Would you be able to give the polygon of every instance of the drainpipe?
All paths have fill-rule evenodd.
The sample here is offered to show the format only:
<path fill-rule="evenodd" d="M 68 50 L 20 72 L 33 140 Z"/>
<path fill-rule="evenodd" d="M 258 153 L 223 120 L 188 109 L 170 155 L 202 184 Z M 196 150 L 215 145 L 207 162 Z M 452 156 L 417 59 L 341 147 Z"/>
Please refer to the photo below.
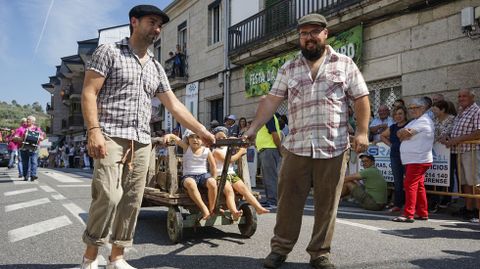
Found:
<path fill-rule="evenodd" d="M 230 0 L 225 0 L 224 3 L 225 3 L 224 14 L 225 19 L 224 34 L 224 58 L 223 79 L 224 105 L 223 109 L 224 117 L 230 114 L 230 62 L 228 56 L 228 50 L 229 42 L 228 29 L 230 25 Z"/>

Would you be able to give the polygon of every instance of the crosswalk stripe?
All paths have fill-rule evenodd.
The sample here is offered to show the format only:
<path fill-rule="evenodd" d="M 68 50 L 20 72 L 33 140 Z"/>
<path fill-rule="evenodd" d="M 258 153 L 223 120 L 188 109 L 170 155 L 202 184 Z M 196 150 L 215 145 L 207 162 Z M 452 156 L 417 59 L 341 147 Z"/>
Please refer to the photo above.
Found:
<path fill-rule="evenodd" d="M 61 173 L 49 172 L 45 172 L 43 173 L 54 179 L 60 182 L 61 183 L 76 183 L 83 182 L 82 180 L 76 179 L 69 176 L 60 174 Z"/>
<path fill-rule="evenodd" d="M 38 199 L 30 201 L 19 203 L 9 205 L 5 206 L 5 212 L 8 212 L 20 209 L 36 206 L 48 203 L 50 203 L 50 200 L 47 198 L 40 198 L 42 199 Z"/>
<path fill-rule="evenodd" d="M 75 204 L 73 203 L 66 203 L 62 205 L 74 216 L 83 224 L 85 225 L 85 221 L 80 217 L 80 214 L 86 214 L 87 212 Z"/>
<path fill-rule="evenodd" d="M 5 192 L 4 195 L 7 196 L 11 196 L 21 194 L 33 192 L 38 191 L 38 188 L 30 188 L 26 189 L 20 190 Z"/>
<path fill-rule="evenodd" d="M 46 192 L 50 193 L 51 192 L 56 192 L 54 189 L 48 186 L 44 185 L 40 185 L 39 187 Z"/>
<path fill-rule="evenodd" d="M 55 200 L 64 200 L 67 198 L 61 194 L 57 193 L 56 194 L 52 194 L 52 198 Z"/>
<path fill-rule="evenodd" d="M 77 185 L 73 184 L 75 185 L 57 185 L 57 187 L 67 188 L 82 187 L 91 187 L 91 185 L 89 184 L 75 184 Z"/>
<path fill-rule="evenodd" d="M 9 231 L 8 234 L 9 241 L 13 243 L 22 240 L 47 232 L 66 226 L 72 224 L 71 220 L 66 216 L 65 215 L 36 223 Z"/>
<path fill-rule="evenodd" d="M 20 180 L 13 181 L 13 184 L 18 185 L 32 184 L 32 182 L 25 181 L 21 180 Z"/>

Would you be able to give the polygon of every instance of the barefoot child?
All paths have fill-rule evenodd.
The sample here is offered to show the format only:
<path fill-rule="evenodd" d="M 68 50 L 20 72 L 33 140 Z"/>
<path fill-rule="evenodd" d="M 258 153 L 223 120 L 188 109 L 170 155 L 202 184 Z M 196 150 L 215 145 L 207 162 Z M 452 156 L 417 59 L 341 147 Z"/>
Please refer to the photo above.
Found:
<path fill-rule="evenodd" d="M 181 140 L 179 137 L 173 134 L 169 134 L 165 135 L 165 141 L 169 141 L 174 140 L 177 145 L 183 148 L 184 152 L 183 159 L 183 175 L 181 179 L 181 184 L 187 191 L 189 196 L 201 210 L 204 220 L 208 219 L 214 210 L 216 196 L 217 194 L 216 170 L 215 161 L 212 152 L 207 148 L 203 146 L 200 137 L 189 130 L 186 130 L 185 135 L 186 141 Z M 208 189 L 208 209 L 203 201 L 200 193 L 198 189 L 198 186 Z M 211 174 L 207 172 L 207 161 L 209 165 Z"/>
<path fill-rule="evenodd" d="M 227 177 L 227 181 L 225 185 L 224 192 L 226 198 L 226 202 L 227 206 L 231 213 L 234 220 L 236 220 L 240 217 L 243 212 L 237 210 L 235 205 L 233 189 L 234 190 L 241 194 L 245 198 L 247 202 L 255 208 L 257 214 L 262 214 L 267 213 L 270 211 L 261 206 L 261 205 L 256 198 L 255 198 L 247 187 L 234 171 L 231 165 L 228 168 Z M 217 173 L 220 176 L 222 172 L 227 149 L 227 147 L 221 147 L 213 150 L 213 155 L 216 161 Z M 222 126 L 220 126 L 213 129 L 213 133 L 216 140 L 226 139 L 227 137 L 228 129 Z M 242 155 L 246 153 L 246 148 L 240 148 L 236 154 L 232 155 L 231 160 L 232 163 L 238 160 Z"/>

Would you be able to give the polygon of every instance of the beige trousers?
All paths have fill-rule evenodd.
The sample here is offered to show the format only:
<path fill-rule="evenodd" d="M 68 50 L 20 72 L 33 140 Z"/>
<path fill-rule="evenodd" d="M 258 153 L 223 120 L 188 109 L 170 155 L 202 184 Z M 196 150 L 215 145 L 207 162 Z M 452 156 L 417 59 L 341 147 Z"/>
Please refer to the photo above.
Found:
<path fill-rule="evenodd" d="M 121 247 L 128 247 L 132 245 L 136 222 L 139 213 L 145 185 L 150 156 L 151 144 L 141 144 L 137 142 L 133 142 L 133 159 L 130 152 L 127 156 L 125 166 L 122 162 L 122 158 L 131 146 L 131 141 L 126 139 L 110 137 L 105 137 L 108 155 L 103 159 L 95 159 L 91 191 L 92 191 L 92 198 L 86 230 L 83 235 L 83 240 L 87 245 L 101 246 L 105 244 L 110 230 L 111 230 L 110 243 L 114 244 Z M 130 171 L 128 162 L 132 161 L 132 168 Z"/>

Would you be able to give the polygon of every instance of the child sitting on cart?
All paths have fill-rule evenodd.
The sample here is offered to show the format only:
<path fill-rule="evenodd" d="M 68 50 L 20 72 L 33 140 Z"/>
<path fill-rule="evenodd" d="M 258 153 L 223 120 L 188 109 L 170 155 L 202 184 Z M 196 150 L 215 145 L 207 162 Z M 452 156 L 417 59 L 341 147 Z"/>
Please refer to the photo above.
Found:
<path fill-rule="evenodd" d="M 243 196 L 247 202 L 255 208 L 257 214 L 262 214 L 270 212 L 260 204 L 247 187 L 239 176 L 236 174 L 231 165 L 228 166 L 227 179 L 224 189 L 224 193 L 226 198 L 226 203 L 227 207 L 231 213 L 234 220 L 237 220 L 243 212 L 237 211 L 235 203 L 235 197 L 234 190 Z M 225 158 L 227 151 L 227 147 L 225 146 L 213 150 L 213 155 L 215 159 L 217 171 L 217 180 L 219 180 L 222 172 Z M 221 140 L 227 138 L 228 131 L 227 127 L 219 126 L 212 130 L 216 140 Z M 238 160 L 243 155 L 247 152 L 245 148 L 240 148 L 231 158 L 232 163 Z"/>
<path fill-rule="evenodd" d="M 183 165 L 183 175 L 180 184 L 186 189 L 189 196 L 199 208 L 202 214 L 202 220 L 207 220 L 214 211 L 215 203 L 215 199 L 217 195 L 216 169 L 214 157 L 210 149 L 204 146 L 199 136 L 187 129 L 184 136 L 186 139 L 185 141 L 173 134 L 169 134 L 165 135 L 164 140 L 165 142 L 173 141 L 182 148 L 184 152 L 182 161 Z M 206 206 L 201 197 L 198 186 L 208 189 L 208 199 L 209 207 Z M 207 162 L 208 162 L 211 174 L 207 170 Z"/>

